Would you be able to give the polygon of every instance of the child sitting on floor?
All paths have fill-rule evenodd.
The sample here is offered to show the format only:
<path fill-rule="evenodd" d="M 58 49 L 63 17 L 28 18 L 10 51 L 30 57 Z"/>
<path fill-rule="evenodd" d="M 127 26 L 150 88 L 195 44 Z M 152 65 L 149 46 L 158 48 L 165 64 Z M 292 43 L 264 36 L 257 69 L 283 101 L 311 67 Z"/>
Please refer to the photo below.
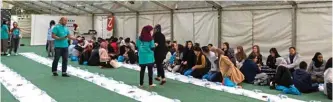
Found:
<path fill-rule="evenodd" d="M 311 74 L 307 72 L 306 73 L 307 63 L 303 61 L 302 61 L 299 66 L 301 68 L 296 70 L 293 73 L 293 82 L 296 88 L 303 93 L 309 93 L 318 91 L 318 84 L 315 84 L 311 82 Z"/>

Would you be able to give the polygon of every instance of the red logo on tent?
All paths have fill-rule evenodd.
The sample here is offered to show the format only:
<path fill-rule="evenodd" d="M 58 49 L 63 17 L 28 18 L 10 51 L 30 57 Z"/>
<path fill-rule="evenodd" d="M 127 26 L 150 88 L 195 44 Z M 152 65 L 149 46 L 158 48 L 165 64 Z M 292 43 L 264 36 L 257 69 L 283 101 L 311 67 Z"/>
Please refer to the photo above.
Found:
<path fill-rule="evenodd" d="M 107 31 L 112 31 L 114 27 L 114 25 L 115 17 L 113 16 L 108 16 L 107 25 Z"/>

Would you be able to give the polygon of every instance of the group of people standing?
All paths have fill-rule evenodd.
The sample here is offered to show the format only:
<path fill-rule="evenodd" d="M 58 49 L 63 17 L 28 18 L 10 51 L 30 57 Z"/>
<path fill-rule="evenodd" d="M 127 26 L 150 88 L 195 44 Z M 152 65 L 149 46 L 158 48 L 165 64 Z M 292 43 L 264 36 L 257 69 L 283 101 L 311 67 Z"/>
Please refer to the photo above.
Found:
<path fill-rule="evenodd" d="M 18 26 L 18 24 L 17 22 L 13 22 L 13 28 L 9 29 L 10 27 L 9 22 L 4 20 L 2 23 L 1 28 L 1 37 L 0 35 L 1 41 L 1 56 L 10 56 L 14 51 L 14 55 L 18 55 L 17 52 L 18 49 L 20 44 L 19 45 L 20 40 L 22 37 L 21 32 L 20 34 L 21 30 Z M 8 50 L 9 47 L 9 52 Z"/>

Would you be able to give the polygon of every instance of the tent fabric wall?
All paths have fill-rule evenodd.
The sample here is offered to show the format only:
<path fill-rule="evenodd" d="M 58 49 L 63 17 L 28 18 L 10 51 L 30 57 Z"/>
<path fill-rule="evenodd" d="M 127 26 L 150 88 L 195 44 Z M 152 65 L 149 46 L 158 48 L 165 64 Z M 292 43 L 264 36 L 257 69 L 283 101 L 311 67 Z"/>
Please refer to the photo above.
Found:
<path fill-rule="evenodd" d="M 153 20 L 154 26 L 158 24 L 160 24 L 162 28 L 162 32 L 165 36 L 167 40 L 171 40 L 171 26 L 170 22 L 171 18 L 170 19 L 171 15 L 169 14 L 160 14 L 152 16 L 154 17 Z"/>
<path fill-rule="evenodd" d="M 131 40 L 136 39 L 136 30 L 135 32 L 136 26 L 136 19 L 135 15 L 133 16 L 117 16 L 117 23 L 115 24 L 119 24 L 117 26 L 118 28 L 116 29 L 118 34 L 116 34 L 120 37 L 127 38 L 128 36 Z"/>
<path fill-rule="evenodd" d="M 304 58 L 302 59 L 306 61 L 309 63 L 316 52 L 320 52 L 322 53 L 325 60 L 332 56 L 332 8 L 317 8 L 315 9 L 299 9 L 297 12 L 297 42 L 296 47 L 297 45 L 297 50 L 301 55 Z"/>
<path fill-rule="evenodd" d="M 61 17 L 63 17 L 63 16 L 45 15 L 32 15 L 31 18 L 31 45 L 45 45 L 47 40 L 47 34 L 49 26 L 49 22 L 52 20 L 58 22 Z M 65 16 L 70 20 L 75 20 L 75 23 L 79 25 L 79 32 L 83 33 L 84 32 L 88 32 L 89 29 L 92 29 L 92 21 L 91 16 Z M 69 28 L 69 29 L 72 35 L 73 33 L 73 29 Z"/>
<path fill-rule="evenodd" d="M 199 13 L 178 13 L 174 14 L 174 40 L 178 42 L 180 44 L 185 44 L 186 41 L 190 40 L 196 43 L 200 43 L 203 46 L 210 44 L 217 45 L 217 31 L 218 29 L 217 24 L 218 26 L 217 12 L 201 12 Z"/>
<path fill-rule="evenodd" d="M 108 32 L 106 28 L 107 24 L 107 16 L 95 16 L 94 19 L 94 30 L 98 31 L 97 32 L 97 37 L 106 38 L 107 38 L 107 34 Z M 119 22 L 116 16 L 116 23 Z"/>
<path fill-rule="evenodd" d="M 244 50 L 247 54 L 251 52 L 252 42 L 252 20 L 253 16 L 251 12 L 249 11 L 223 11 L 222 14 L 222 42 L 228 42 L 232 48 L 236 49 L 237 46 L 242 46 Z"/>
<path fill-rule="evenodd" d="M 253 31 L 253 39 L 254 45 L 259 45 L 260 47 L 260 52 L 263 56 L 263 62 L 265 63 L 267 58 L 270 53 L 269 51 L 272 47 L 276 48 L 281 56 L 286 56 L 289 52 L 288 48 L 291 47 L 292 39 L 292 22 L 291 18 L 292 18 L 291 14 L 292 14 L 291 10 L 262 10 L 260 11 L 253 11 L 253 26 L 254 24 Z"/>
<path fill-rule="evenodd" d="M 193 19 L 194 21 L 194 17 L 193 13 L 178 13 L 173 15 L 174 17 L 174 40 L 178 42 L 180 44 L 185 44 L 185 42 L 189 40 L 193 41 L 194 39 L 194 35 L 193 37 L 194 31 L 194 26 L 193 26 L 194 24 Z"/>
<path fill-rule="evenodd" d="M 200 43 L 201 46 L 207 46 L 208 44 L 212 44 L 216 46 L 218 45 L 218 42 L 216 38 L 218 38 L 218 19 L 217 12 L 202 12 L 200 13 L 194 13 L 194 30 L 195 28 L 194 34 L 194 38 L 196 43 Z"/>

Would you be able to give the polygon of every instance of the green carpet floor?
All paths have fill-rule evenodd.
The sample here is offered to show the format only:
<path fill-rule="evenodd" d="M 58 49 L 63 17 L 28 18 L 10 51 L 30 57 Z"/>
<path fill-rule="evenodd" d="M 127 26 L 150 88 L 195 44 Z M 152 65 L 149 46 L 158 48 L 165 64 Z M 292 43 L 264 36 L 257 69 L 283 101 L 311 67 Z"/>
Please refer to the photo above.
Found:
<path fill-rule="evenodd" d="M 98 102 L 107 101 L 122 101 L 120 102 L 134 101 L 128 98 L 106 90 L 95 85 L 75 77 L 67 78 L 54 78 L 50 76 L 50 68 L 46 66 L 30 60 L 22 56 L 14 56 L 12 57 L 3 57 L 1 62 L 13 69 L 29 80 L 36 85 L 47 92 L 50 96 L 54 98 L 60 102 L 90 102 L 94 100 L 98 100 Z M 235 95 L 205 88 L 176 81 L 169 79 L 166 85 L 162 86 L 158 86 L 155 88 L 150 90 L 146 89 L 145 90 L 157 92 L 160 95 L 165 96 L 169 98 L 175 98 L 179 99 L 183 102 L 203 102 L 224 101 L 237 102 L 254 101 L 252 102 L 259 101 L 254 99 L 242 96 Z M 77 64 L 77 62 L 69 62 L 69 64 L 85 69 L 87 69 L 91 72 L 95 73 L 96 72 L 104 74 L 107 77 L 112 77 L 116 80 L 120 80 L 127 84 L 134 85 L 138 85 L 139 76 L 139 72 L 132 70 L 124 68 L 114 69 L 101 69 L 97 67 L 87 66 L 82 66 Z M 325 102 L 329 102 L 332 100 L 328 100 L 322 92 L 316 92 L 318 93 L 304 94 L 300 96 L 292 95 L 287 95 L 293 98 L 307 101 L 314 100 Z M 45 46 L 26 46 L 20 48 L 20 52 L 35 52 L 35 53 L 45 57 L 46 55 Z M 256 86 L 248 84 L 242 84 L 244 88 L 249 90 L 258 89 L 262 90 L 264 93 L 275 94 L 279 94 L 280 92 L 275 90 L 271 90 L 266 86 Z M 10 102 L 15 101 L 11 95 L 7 92 L 1 91 L 5 93 L 2 97 L 5 101 L 3 102 Z M 23 39 L 22 43 L 28 44 L 30 39 Z M 20 62 L 20 64 L 16 64 L 15 62 Z M 145 85 L 148 85 L 146 80 Z M 147 74 L 145 77 L 147 80 Z M 155 82 L 157 84 L 159 83 Z"/>

